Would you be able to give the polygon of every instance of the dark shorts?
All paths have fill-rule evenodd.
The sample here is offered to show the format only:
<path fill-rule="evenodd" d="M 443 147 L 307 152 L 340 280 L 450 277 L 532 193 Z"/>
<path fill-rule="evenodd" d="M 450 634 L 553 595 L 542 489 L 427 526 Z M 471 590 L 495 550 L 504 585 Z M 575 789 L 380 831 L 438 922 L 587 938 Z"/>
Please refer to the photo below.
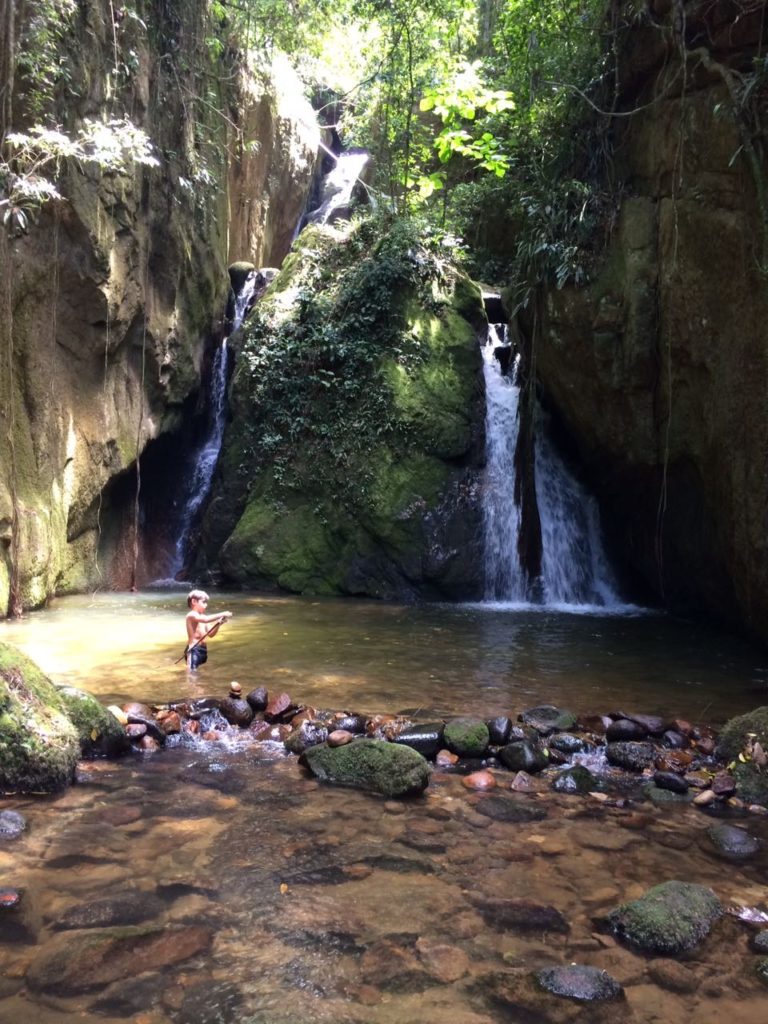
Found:
<path fill-rule="evenodd" d="M 206 662 L 208 657 L 207 645 L 204 643 L 199 643 L 191 649 L 187 648 L 188 660 L 188 668 L 195 671 L 198 667 Z"/>

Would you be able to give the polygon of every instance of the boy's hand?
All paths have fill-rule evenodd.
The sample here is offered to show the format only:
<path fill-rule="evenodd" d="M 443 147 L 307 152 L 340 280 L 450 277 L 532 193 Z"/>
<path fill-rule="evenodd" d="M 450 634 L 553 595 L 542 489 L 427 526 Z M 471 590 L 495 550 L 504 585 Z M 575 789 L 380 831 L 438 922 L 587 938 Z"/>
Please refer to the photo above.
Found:
<path fill-rule="evenodd" d="M 232 613 L 229 611 L 225 611 L 221 616 L 222 619 L 228 619 L 232 618 Z"/>

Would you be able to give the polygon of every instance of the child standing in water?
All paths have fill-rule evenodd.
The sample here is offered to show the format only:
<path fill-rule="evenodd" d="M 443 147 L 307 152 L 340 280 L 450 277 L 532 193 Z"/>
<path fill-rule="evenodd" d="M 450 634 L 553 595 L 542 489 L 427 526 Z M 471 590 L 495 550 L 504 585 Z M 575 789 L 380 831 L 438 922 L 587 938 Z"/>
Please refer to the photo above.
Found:
<path fill-rule="evenodd" d="M 195 670 L 207 661 L 208 654 L 205 640 L 214 637 L 223 623 L 232 617 L 232 613 L 228 611 L 214 615 L 205 614 L 209 599 L 207 592 L 195 589 L 190 592 L 187 598 L 187 603 L 190 610 L 186 616 L 186 626 L 188 642 L 185 651 L 185 659 L 187 667 L 191 670 Z"/>

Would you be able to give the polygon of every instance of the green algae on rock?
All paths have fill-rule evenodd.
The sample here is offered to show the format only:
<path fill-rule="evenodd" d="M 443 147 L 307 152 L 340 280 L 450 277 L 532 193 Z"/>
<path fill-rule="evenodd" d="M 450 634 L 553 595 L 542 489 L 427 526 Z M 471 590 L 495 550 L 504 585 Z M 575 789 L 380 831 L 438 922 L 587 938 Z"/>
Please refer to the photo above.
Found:
<path fill-rule="evenodd" d="M 307 748 L 301 756 L 300 762 L 322 781 L 376 792 L 388 797 L 416 795 L 424 791 L 429 783 L 430 767 L 424 757 L 412 748 L 378 740 L 359 739 L 339 747 L 330 747 L 326 743 Z"/>
<path fill-rule="evenodd" d="M 768 770 L 753 759 L 751 753 L 752 746 L 756 743 L 768 754 L 768 706 L 761 706 L 748 713 L 730 719 L 723 728 L 719 737 L 717 751 L 718 756 L 725 760 L 734 762 L 733 772 L 737 785 L 736 792 L 738 797 L 748 803 L 755 803 L 768 806 Z"/>
<path fill-rule="evenodd" d="M 65 788 L 73 780 L 76 763 L 80 753 L 77 731 L 68 717 L 60 695 L 52 683 L 29 658 L 11 646 L 0 642 L 0 789 L 7 792 L 56 792 Z"/>
<path fill-rule="evenodd" d="M 710 889 L 697 884 L 678 881 L 668 881 L 650 889 L 640 898 L 621 905 L 610 913 L 608 922 L 615 934 L 629 945 L 645 952 L 666 955 L 673 955 L 693 949 L 706 937 L 712 926 L 724 912 L 720 901 Z"/>
<path fill-rule="evenodd" d="M 486 723 L 480 720 L 471 718 L 457 718 L 447 723 L 444 730 L 444 740 L 449 750 L 461 757 L 482 757 L 486 751 L 489 743 L 489 731 Z"/>
<path fill-rule="evenodd" d="M 79 738 L 82 757 L 106 756 L 110 757 L 122 755 L 130 749 L 130 742 L 122 726 L 111 712 L 97 699 L 90 694 L 74 687 L 65 686 L 56 688 L 69 718 L 77 730 Z"/>

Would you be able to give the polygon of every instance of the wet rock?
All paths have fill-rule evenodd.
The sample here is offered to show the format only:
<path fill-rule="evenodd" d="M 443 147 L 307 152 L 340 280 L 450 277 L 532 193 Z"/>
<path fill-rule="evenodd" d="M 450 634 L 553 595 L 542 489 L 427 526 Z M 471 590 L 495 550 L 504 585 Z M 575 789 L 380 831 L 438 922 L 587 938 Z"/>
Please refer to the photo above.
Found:
<path fill-rule="evenodd" d="M 755 968 L 757 976 L 764 984 L 768 985 L 768 958 L 760 960 L 756 965 Z"/>
<path fill-rule="evenodd" d="M 648 734 L 648 730 L 638 722 L 630 719 L 619 719 L 612 722 L 606 731 L 606 738 L 609 742 L 622 741 L 636 741 L 645 739 Z"/>
<path fill-rule="evenodd" d="M 632 713 L 625 716 L 628 719 L 638 724 L 645 729 L 647 734 L 658 736 L 662 735 L 666 726 L 666 721 L 662 717 L 645 714 Z"/>
<path fill-rule="evenodd" d="M 301 756 L 301 761 L 318 779 L 335 784 L 350 786 L 376 792 L 388 797 L 414 795 L 422 792 L 428 786 L 430 770 L 428 763 L 418 752 L 409 747 L 378 740 L 356 739 L 352 742 L 336 749 L 324 744 L 308 748 Z"/>
<path fill-rule="evenodd" d="M 421 961 L 427 971 L 432 978 L 442 983 L 447 984 L 458 980 L 468 972 L 470 965 L 469 957 L 460 949 L 445 943 L 438 942 L 421 937 L 416 941 L 416 950 Z"/>
<path fill-rule="evenodd" d="M 136 723 L 129 723 L 125 728 L 126 734 L 131 741 L 137 741 L 147 735 L 147 725 Z"/>
<path fill-rule="evenodd" d="M 763 929 L 752 937 L 751 942 L 751 947 L 754 951 L 759 953 L 768 954 L 768 929 Z"/>
<path fill-rule="evenodd" d="M 695 806 L 702 808 L 711 805 L 717 800 L 717 796 L 712 789 L 707 789 L 696 795 L 692 801 Z"/>
<path fill-rule="evenodd" d="M 686 803 L 691 802 L 692 796 L 687 792 L 687 788 L 682 791 L 668 787 L 661 787 L 654 781 L 644 787 L 643 791 L 646 797 L 657 806 L 666 806 L 677 803 Z"/>
<path fill-rule="evenodd" d="M 133 925 L 157 916 L 163 911 L 163 903 L 155 894 L 144 892 L 134 891 L 100 899 L 69 908 L 53 923 L 53 927 L 58 930 L 98 928 L 120 925 Z"/>
<path fill-rule="evenodd" d="M 673 749 L 685 749 L 688 745 L 688 740 L 683 734 L 673 730 L 666 730 L 661 737 L 661 741 L 664 746 Z"/>
<path fill-rule="evenodd" d="M 506 716 L 497 716 L 487 722 L 489 734 L 489 743 L 495 746 L 503 746 L 508 742 L 512 726 L 512 722 L 510 718 Z"/>
<path fill-rule="evenodd" d="M 669 881 L 651 888 L 639 899 L 623 904 L 610 913 L 608 922 L 615 935 L 631 946 L 645 952 L 672 955 L 693 949 L 709 932 L 724 910 L 712 890 L 696 884 L 677 881 Z"/>
<path fill-rule="evenodd" d="M 458 718 L 446 723 L 444 730 L 444 737 L 445 743 L 449 750 L 461 757 L 482 757 L 486 752 L 489 742 L 489 731 L 487 725 L 481 720 L 470 718 Z"/>
<path fill-rule="evenodd" d="M 236 1024 L 249 1018 L 243 1015 L 241 1008 L 243 1001 L 241 989 L 231 981 L 208 979 L 202 983 L 188 985 L 184 986 L 178 1008 L 178 1012 L 173 1018 L 184 1024 Z M 143 1016 L 147 1016 L 146 1009 L 151 1003 L 146 1001 L 142 1008 L 145 1012 Z M 254 1022 L 258 1019 L 250 1017 Z"/>
<path fill-rule="evenodd" d="M 296 711 L 296 706 L 288 693 L 280 693 L 270 699 L 264 711 L 264 717 L 267 722 L 276 722 L 281 721 L 288 717 Z"/>
<path fill-rule="evenodd" d="M 209 948 L 213 936 L 212 929 L 198 926 L 171 928 L 147 926 L 101 931 L 88 931 L 82 934 L 58 933 L 42 947 L 26 974 L 26 984 L 33 992 L 49 992 L 64 996 L 85 992 L 123 979 L 132 978 L 145 971 L 156 970 L 179 963 Z"/>
<path fill-rule="evenodd" d="M 456 764 L 459 760 L 459 756 L 447 750 L 439 750 L 435 758 L 436 765 L 440 767 L 450 767 Z"/>
<path fill-rule="evenodd" d="M 145 717 L 132 712 L 128 714 L 129 721 L 129 725 L 125 727 L 126 733 L 130 735 L 129 731 L 132 725 L 136 725 L 143 726 L 146 732 L 141 735 L 147 735 L 155 739 L 159 745 L 164 745 L 166 740 L 166 735 L 152 716 Z"/>
<path fill-rule="evenodd" d="M 364 983 L 376 985 L 381 989 L 402 992 L 420 992 L 431 983 L 431 978 L 413 951 L 389 939 L 384 939 L 375 943 L 366 951 L 361 959 L 361 972 Z"/>
<path fill-rule="evenodd" d="M 502 748 L 499 752 L 499 760 L 509 769 L 515 771 L 525 771 L 531 774 L 541 771 L 548 766 L 549 762 L 547 755 L 541 746 L 528 741 L 516 741 Z"/>
<path fill-rule="evenodd" d="M 130 743 L 123 726 L 104 705 L 89 693 L 70 686 L 57 687 L 67 714 L 77 730 L 82 756 L 87 758 L 102 756 L 115 757 L 123 755 L 130 749 Z"/>
<path fill-rule="evenodd" d="M 18 838 L 26 828 L 26 819 L 19 812 L 11 810 L 2 810 L 0 813 L 0 841 Z"/>
<path fill-rule="evenodd" d="M 653 764 L 655 755 L 655 748 L 653 744 L 648 742 L 616 742 L 607 744 L 606 751 L 606 758 L 610 764 L 630 771 L 639 772 Z"/>
<path fill-rule="evenodd" d="M 648 967 L 648 973 L 651 979 L 659 986 L 673 992 L 680 994 L 689 994 L 695 992 L 699 984 L 699 980 L 693 970 L 673 960 L 660 959 L 652 961 Z"/>
<path fill-rule="evenodd" d="M 145 704 L 137 702 L 130 702 L 122 705 L 122 710 L 129 720 L 136 717 L 141 719 L 152 718 L 153 714 L 151 708 Z"/>
<path fill-rule="evenodd" d="M 119 982 L 113 985 L 95 1000 L 89 1008 L 92 1012 L 109 1017 L 140 1018 L 148 1006 L 158 1003 L 161 995 L 167 990 L 168 980 L 159 973 L 151 972 L 132 979 L 128 985 Z"/>
<path fill-rule="evenodd" d="M 721 858 L 735 862 L 750 859 L 760 852 L 762 845 L 759 839 L 751 835 L 741 828 L 724 822 L 720 822 L 707 829 L 707 836 L 716 854 Z"/>
<path fill-rule="evenodd" d="M 653 783 L 659 787 L 659 790 L 670 790 L 674 793 L 687 793 L 690 787 L 683 777 L 672 771 L 657 771 L 653 773 Z"/>
<path fill-rule="evenodd" d="M 714 754 L 716 747 L 716 740 L 712 737 L 706 736 L 696 741 L 695 746 L 698 752 L 706 756 Z"/>
<path fill-rule="evenodd" d="M 160 712 L 156 719 L 160 727 L 166 735 L 174 735 L 181 732 L 182 722 L 180 714 L 176 711 L 169 711 Z"/>
<path fill-rule="evenodd" d="M 266 687 L 257 687 L 249 692 L 246 696 L 247 701 L 255 713 L 263 712 L 266 708 L 268 703 L 268 692 Z"/>
<path fill-rule="evenodd" d="M 600 783 L 596 776 L 583 765 L 577 765 L 566 769 L 556 776 L 552 784 L 552 789 L 557 792 L 564 793 L 586 794 L 599 789 Z"/>
<path fill-rule="evenodd" d="M 574 728 L 577 723 L 577 716 L 571 712 L 551 705 L 542 705 L 522 712 L 518 717 L 520 721 L 533 728 L 541 735 L 548 735 L 553 732 L 563 732 Z"/>
<path fill-rule="evenodd" d="M 688 750 L 668 750 L 658 751 L 654 761 L 656 769 L 660 771 L 682 774 L 688 770 L 693 761 L 693 754 Z"/>
<path fill-rule="evenodd" d="M 30 944 L 36 942 L 36 932 L 40 922 L 32 919 L 23 891 L 12 887 L 1 887 L 0 892 L 0 943 L 19 943 Z"/>
<path fill-rule="evenodd" d="M 254 720 L 249 728 L 249 732 L 252 738 L 259 740 L 265 740 L 269 738 L 272 728 L 271 724 L 265 721 L 259 720 Z"/>
<path fill-rule="evenodd" d="M 347 730 L 341 729 L 335 729 L 328 734 L 327 740 L 329 747 L 337 747 L 345 745 L 350 742 L 355 738 L 355 734 Z"/>
<path fill-rule="evenodd" d="M 139 746 L 141 750 L 149 753 L 153 753 L 159 751 L 163 745 L 153 736 L 145 735 L 139 740 Z"/>
<path fill-rule="evenodd" d="M 514 777 L 510 785 L 510 789 L 516 792 L 531 792 L 534 788 L 534 782 L 530 775 L 523 771 L 518 771 Z"/>
<path fill-rule="evenodd" d="M 444 728 L 443 723 L 437 723 L 414 726 L 409 726 L 401 730 L 394 738 L 395 743 L 406 745 L 416 750 L 426 758 L 434 758 L 442 747 Z"/>
<path fill-rule="evenodd" d="M 536 821 L 544 819 L 547 815 L 546 808 L 530 801 L 495 794 L 482 798 L 475 807 L 476 812 L 495 821 L 511 823 L 518 823 Z"/>
<path fill-rule="evenodd" d="M 489 790 L 495 788 L 497 784 L 496 779 L 490 771 L 482 770 L 470 774 L 462 778 L 462 784 L 465 788 L 475 790 Z"/>
<path fill-rule="evenodd" d="M 232 697 L 228 697 L 221 702 L 220 712 L 229 724 L 244 728 L 250 724 L 254 716 L 254 712 L 248 701 L 240 698 Z"/>
<path fill-rule="evenodd" d="M 333 730 L 343 730 L 356 735 L 361 735 L 365 733 L 366 729 L 366 717 L 362 715 L 342 713 L 337 715 L 332 716 L 332 724 Z"/>
<path fill-rule="evenodd" d="M 300 755 L 309 747 L 326 742 L 329 738 L 328 727 L 315 721 L 305 720 L 293 729 L 284 741 L 286 750 L 295 755 Z"/>
<path fill-rule="evenodd" d="M 543 990 L 551 994 L 576 1000 L 589 1002 L 622 999 L 624 995 L 622 986 L 605 971 L 595 967 L 572 964 L 567 966 L 557 966 L 540 969 L 534 973 L 534 978 Z"/>
<path fill-rule="evenodd" d="M 711 783 L 711 788 L 715 795 L 722 798 L 727 798 L 733 795 L 736 790 L 736 780 L 733 775 L 727 772 L 719 772 L 713 779 Z"/>
<path fill-rule="evenodd" d="M 570 926 L 565 918 L 556 908 L 524 899 L 511 899 L 488 897 L 478 894 L 472 894 L 469 899 L 482 915 L 488 925 L 499 930 L 534 931 L 566 933 L 570 930 Z"/>
<path fill-rule="evenodd" d="M 550 736 L 547 741 L 547 746 L 552 750 L 557 750 L 565 754 L 570 755 L 582 751 L 585 747 L 585 743 L 583 739 L 567 732 L 557 733 Z"/>

